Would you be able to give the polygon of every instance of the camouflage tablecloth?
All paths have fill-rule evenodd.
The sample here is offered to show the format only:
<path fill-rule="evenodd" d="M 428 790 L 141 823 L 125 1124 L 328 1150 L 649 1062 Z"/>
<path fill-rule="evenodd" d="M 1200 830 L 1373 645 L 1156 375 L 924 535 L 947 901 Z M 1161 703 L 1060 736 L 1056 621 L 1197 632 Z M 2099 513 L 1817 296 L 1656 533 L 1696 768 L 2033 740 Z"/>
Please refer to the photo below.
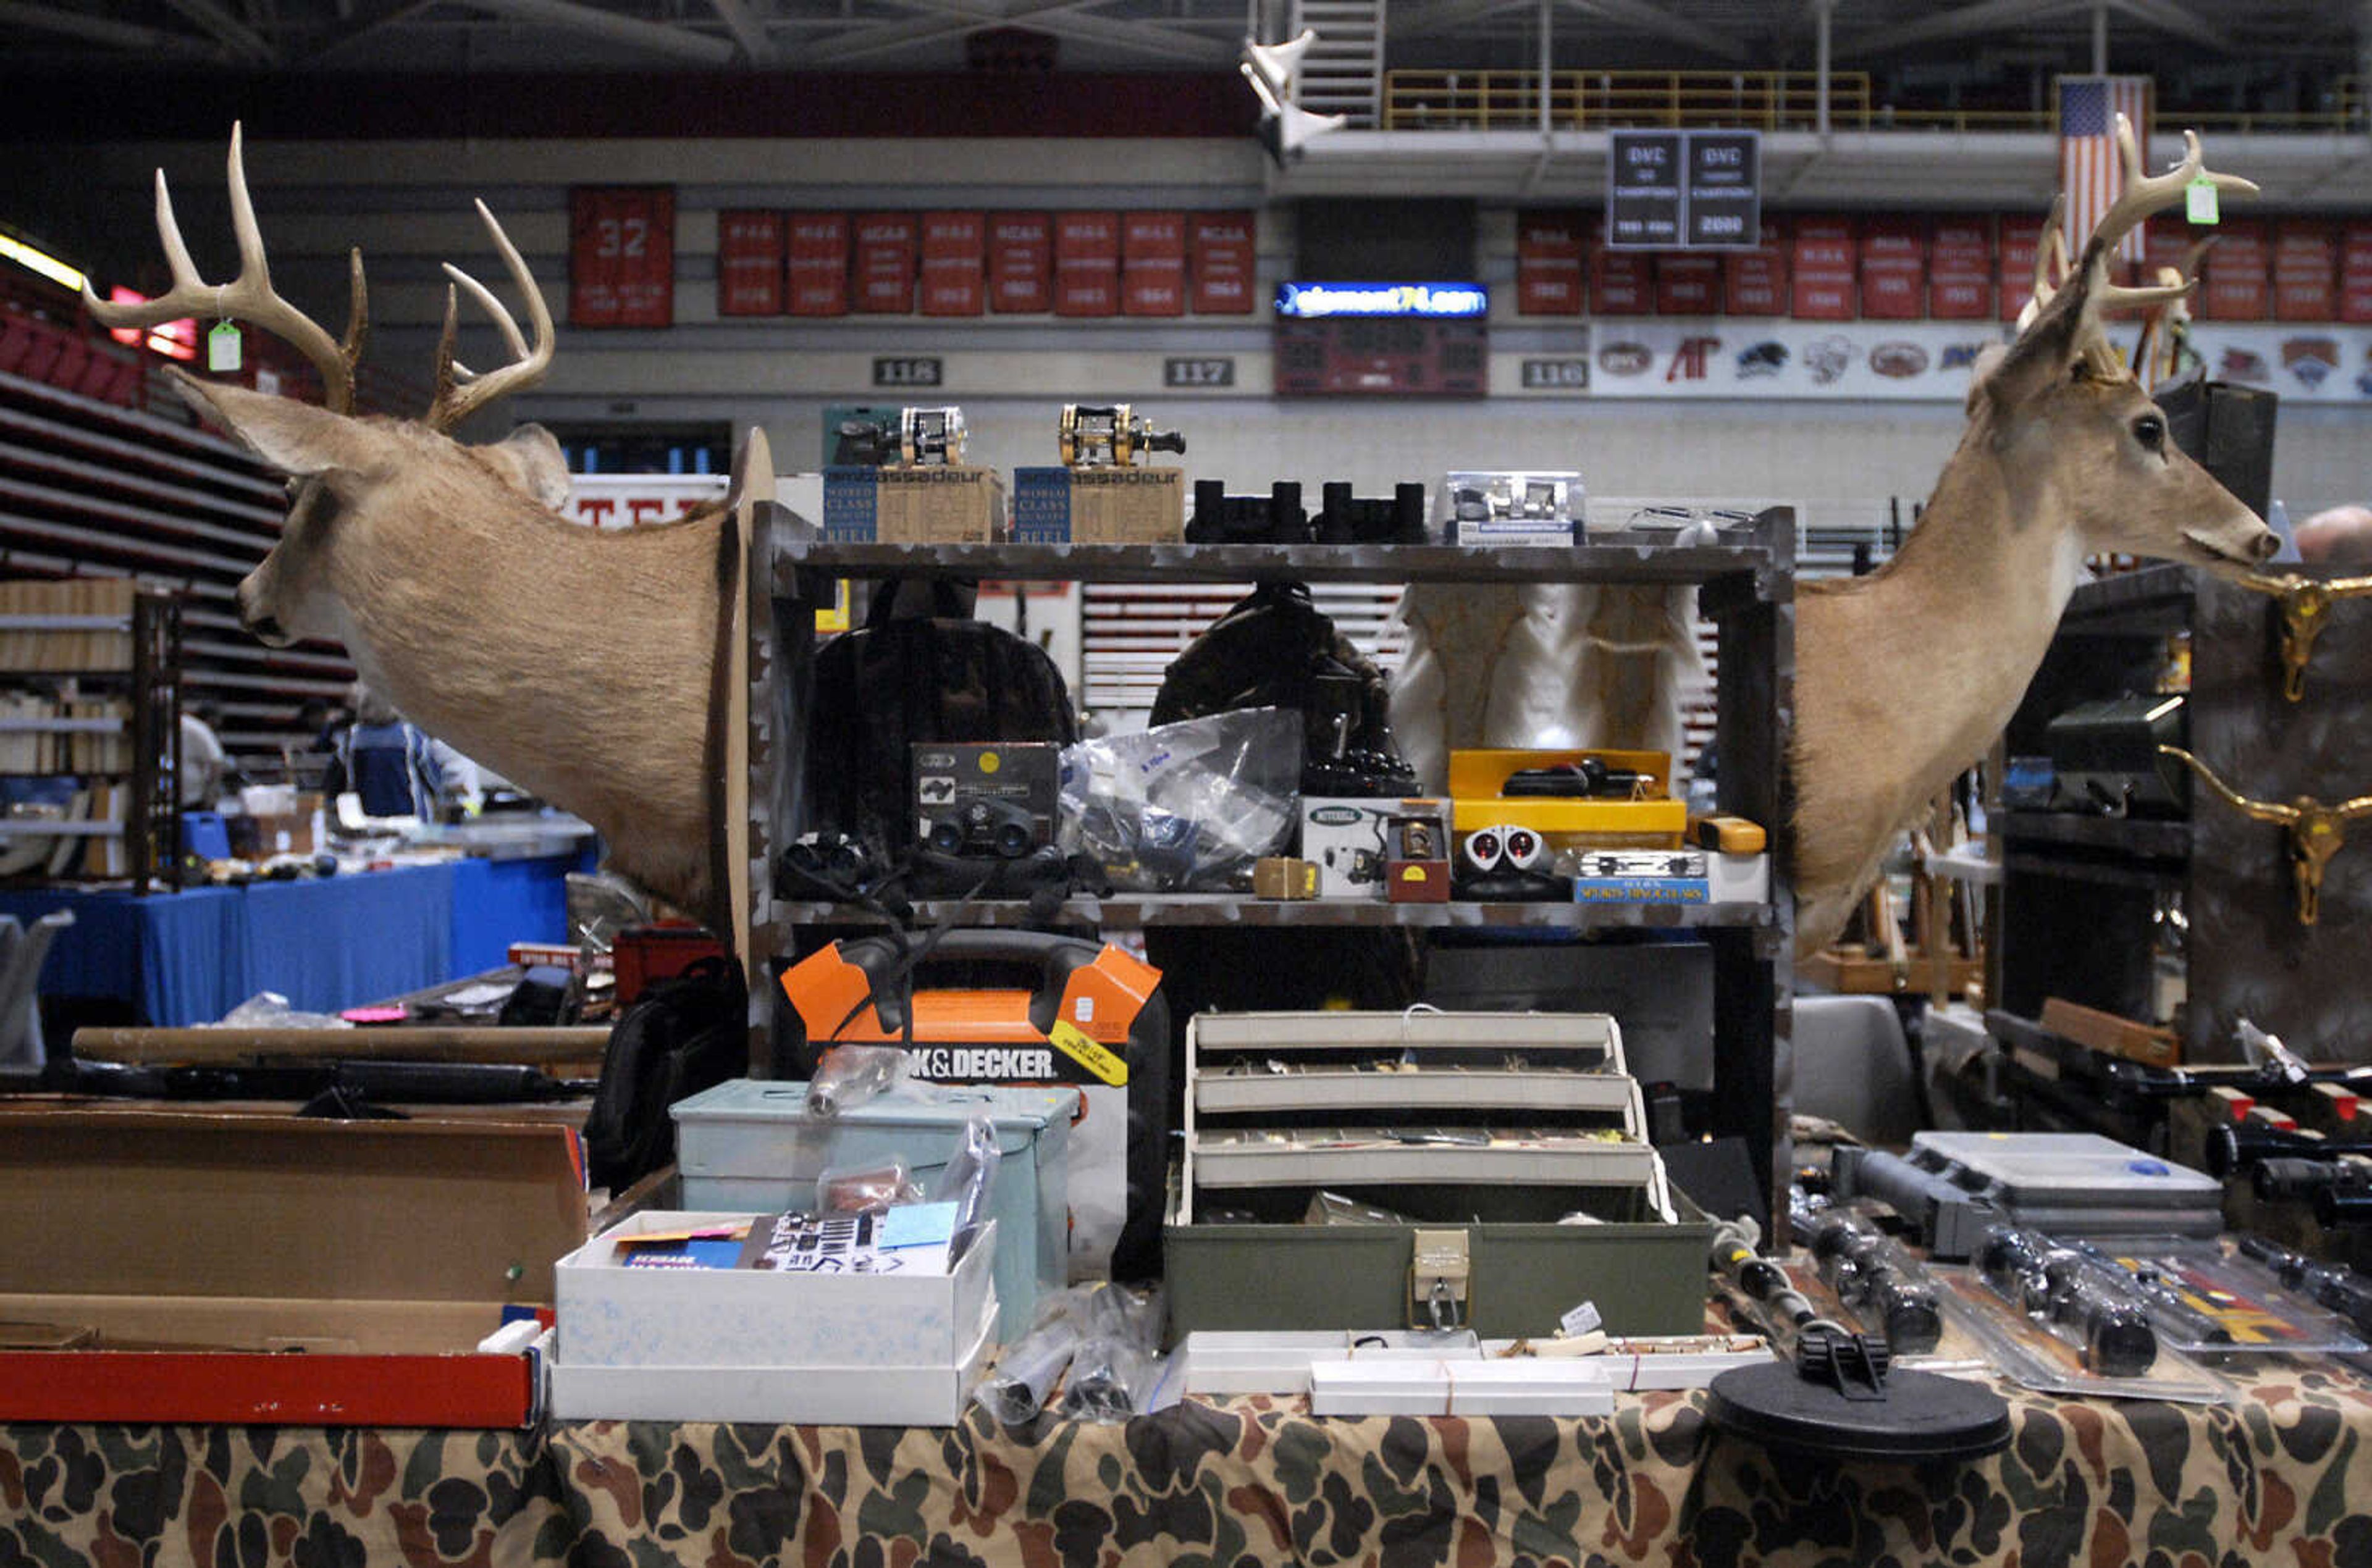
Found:
<path fill-rule="evenodd" d="M 2372 1562 L 2372 1385 L 2329 1362 L 2260 1372 L 2233 1408 L 2012 1398 L 2017 1438 L 2005 1455 L 1969 1466 L 1823 1465 L 1776 1457 L 1711 1432 L 1692 1394 L 1627 1396 L 1610 1420 L 1312 1419 L 1291 1399 L 1195 1402 L 1118 1427 L 1052 1423 L 1007 1433 L 977 1413 L 953 1430 L 596 1423 L 506 1434 L 320 1429 L 0 1426 L 0 1568 L 195 1564 L 215 1568 L 568 1564 L 572 1568 L 721 1568 L 775 1562 L 805 1568 L 910 1568 L 980 1562 L 1063 1568 L 1128 1564 L 1552 1564 L 1898 1563 L 2339 1567 Z"/>

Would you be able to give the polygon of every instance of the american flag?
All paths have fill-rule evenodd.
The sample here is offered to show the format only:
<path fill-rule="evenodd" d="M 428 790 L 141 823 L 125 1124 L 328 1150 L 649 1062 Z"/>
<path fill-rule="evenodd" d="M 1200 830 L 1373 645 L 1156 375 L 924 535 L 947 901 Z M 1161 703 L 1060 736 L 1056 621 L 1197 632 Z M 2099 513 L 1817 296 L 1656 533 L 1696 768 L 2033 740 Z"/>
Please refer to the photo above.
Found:
<path fill-rule="evenodd" d="M 2065 226 L 2071 259 L 2080 259 L 2085 241 L 2122 188 L 2123 174 L 2115 137 L 2115 116 L 2124 114 L 2146 159 L 2150 128 L 2151 77 L 2129 76 L 2059 77 L 2060 182 L 2067 203 Z M 2121 241 L 2117 255 L 2136 262 L 2144 257 L 2143 226 L 2138 225 Z"/>

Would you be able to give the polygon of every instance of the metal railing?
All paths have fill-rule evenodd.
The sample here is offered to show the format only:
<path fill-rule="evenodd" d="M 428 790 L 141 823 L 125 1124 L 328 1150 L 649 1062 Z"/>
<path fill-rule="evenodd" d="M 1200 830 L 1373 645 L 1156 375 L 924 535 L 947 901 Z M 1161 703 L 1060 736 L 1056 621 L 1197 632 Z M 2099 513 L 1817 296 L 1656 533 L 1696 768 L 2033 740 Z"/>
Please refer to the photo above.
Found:
<path fill-rule="evenodd" d="M 1810 72 L 1617 71 L 1559 70 L 1549 74 L 1547 122 L 1554 129 L 1734 127 L 1773 130 L 1817 130 L 1820 121 L 1819 78 Z M 1386 72 L 1381 125 L 1388 130 L 1530 130 L 1541 124 L 1541 76 L 1536 70 L 1399 70 Z M 1904 107 L 1873 102 L 1870 76 L 1863 72 L 1836 72 L 1830 77 L 1829 124 L 1835 131 L 1939 130 L 1959 133 L 2052 132 L 2052 110 Z M 2245 111 L 2160 106 L 2156 114 L 2161 130 L 2181 127 L 2216 134 L 2339 134 L 2366 128 L 2366 108 L 2362 78 L 2350 75 L 2335 82 L 2328 107 L 2296 111 Z"/>
<path fill-rule="evenodd" d="M 1819 110 L 1818 77 L 1804 72 L 1735 73 L 1713 71 L 1593 72 L 1552 71 L 1549 80 L 1549 121 L 1557 129 L 1724 126 L 1773 130 L 1815 128 Z M 1540 124 L 1541 80 L 1538 72 L 1396 70 L 1386 73 L 1382 124 L 1384 129 L 1530 129 Z M 1870 81 L 1865 73 L 1833 73 L 1830 97 L 1832 121 L 1845 114 L 1867 118 Z"/>

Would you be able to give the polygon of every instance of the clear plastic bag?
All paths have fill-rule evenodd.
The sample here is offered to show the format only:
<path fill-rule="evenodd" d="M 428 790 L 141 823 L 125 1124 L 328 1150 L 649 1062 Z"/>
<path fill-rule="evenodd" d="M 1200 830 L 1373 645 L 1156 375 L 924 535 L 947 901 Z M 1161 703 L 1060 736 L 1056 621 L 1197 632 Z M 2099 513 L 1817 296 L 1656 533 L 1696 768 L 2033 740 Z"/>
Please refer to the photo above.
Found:
<path fill-rule="evenodd" d="M 243 1028 L 347 1028 L 355 1026 L 339 1016 L 294 1008 L 286 996 L 269 991 L 260 993 L 236 1006 L 215 1027 Z"/>
<path fill-rule="evenodd" d="M 1064 749 L 1061 770 L 1059 832 L 1064 852 L 1092 856 L 1116 889 L 1136 891 L 1220 890 L 1249 886 L 1253 862 L 1284 847 L 1296 821 L 1303 754 L 1303 721 L 1292 709 L 1238 709 L 1127 735 L 1087 740 Z"/>
<path fill-rule="evenodd" d="M 911 1075 L 911 1061 L 903 1048 L 889 1045 L 842 1045 L 832 1046 L 821 1058 L 808 1086 L 806 1106 L 808 1115 L 824 1121 L 903 1086 Z"/>
<path fill-rule="evenodd" d="M 897 1204 L 919 1202 L 922 1196 L 901 1158 L 829 1166 L 817 1177 L 816 1207 L 820 1214 L 845 1214 L 887 1209 Z"/>
<path fill-rule="evenodd" d="M 1077 1325 L 1066 1318 L 1056 1318 L 1035 1328 L 999 1357 L 994 1372 L 975 1387 L 974 1400 L 1006 1425 L 1019 1425 L 1035 1417 L 1071 1363 L 1080 1337 Z"/>
<path fill-rule="evenodd" d="M 951 1261 L 967 1254 L 979 1229 L 990 1217 L 991 1192 L 1002 1157 L 994 1124 L 991 1117 L 982 1113 L 968 1119 L 958 1147 L 932 1184 L 927 1197 L 933 1202 L 954 1202 L 957 1205 L 950 1253 Z"/>

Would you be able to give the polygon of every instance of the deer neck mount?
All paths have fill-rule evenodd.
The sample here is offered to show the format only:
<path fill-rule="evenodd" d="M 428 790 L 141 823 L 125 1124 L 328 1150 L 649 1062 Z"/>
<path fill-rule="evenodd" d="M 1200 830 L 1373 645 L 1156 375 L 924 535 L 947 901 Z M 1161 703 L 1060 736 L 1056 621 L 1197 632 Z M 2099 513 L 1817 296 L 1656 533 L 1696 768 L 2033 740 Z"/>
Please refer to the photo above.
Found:
<path fill-rule="evenodd" d="M 2119 120 L 2127 184 L 2060 282 L 2050 275 L 2064 250 L 2055 206 L 2041 250 L 2037 294 L 2007 350 L 1981 361 L 1968 398 L 1969 425 L 1909 540 L 1884 567 L 1866 578 L 1803 584 L 1798 593 L 1794 778 L 1797 950 L 1808 953 L 1835 937 L 1897 836 L 1957 773 L 1978 760 L 2009 718 L 2045 653 L 2087 555 L 2113 552 L 2172 560 L 2238 579 L 2277 548 L 2264 523 L 2170 442 L 2166 420 L 2106 337 L 2101 313 L 2119 307 L 2167 305 L 2188 295 L 2190 283 L 2134 289 L 2110 282 L 2110 258 L 2120 240 L 2151 213 L 2177 202 L 2197 178 L 2235 194 L 2254 192 L 2248 180 L 2206 171 L 2195 135 L 2176 169 L 2145 178 L 2130 128 Z"/>
<path fill-rule="evenodd" d="M 529 268 L 483 202 L 477 209 L 529 318 L 526 332 L 491 290 L 451 264 L 432 404 L 421 421 L 354 415 L 354 372 L 367 329 L 361 258 L 354 255 L 351 323 L 342 343 L 273 293 L 234 126 L 227 168 L 240 273 L 227 285 L 206 285 L 191 263 L 160 170 L 156 219 L 174 284 L 162 298 L 122 307 L 85 296 L 94 317 L 110 327 L 144 326 L 185 316 L 233 317 L 285 339 L 316 366 L 325 386 L 321 405 L 175 374 L 184 399 L 296 482 L 280 540 L 237 590 L 242 621 L 252 633 L 278 646 L 308 637 L 343 643 L 366 678 L 414 724 L 520 785 L 584 818 L 603 835 L 616 868 L 729 934 L 736 911 L 720 902 L 715 749 L 725 710 L 717 679 L 739 564 L 726 511 L 713 507 L 669 524 L 612 533 L 577 525 L 556 514 L 572 488 L 562 453 L 549 433 L 530 424 L 491 445 L 461 445 L 448 433 L 496 398 L 537 385 L 553 361 L 554 322 Z M 454 357 L 460 292 L 488 313 L 510 358 L 481 375 Z"/>
<path fill-rule="evenodd" d="M 2329 863 L 2344 844 L 2348 823 L 2372 815 L 2372 794 L 2331 806 L 2303 795 L 2286 802 L 2262 800 L 2240 795 L 2198 758 L 2181 748 L 2161 744 L 2157 751 L 2184 762 L 2221 800 L 2250 819 L 2282 826 L 2285 830 L 2285 851 L 2293 876 L 2296 917 L 2301 926 L 2314 926 L 2319 923 L 2320 889 Z"/>

